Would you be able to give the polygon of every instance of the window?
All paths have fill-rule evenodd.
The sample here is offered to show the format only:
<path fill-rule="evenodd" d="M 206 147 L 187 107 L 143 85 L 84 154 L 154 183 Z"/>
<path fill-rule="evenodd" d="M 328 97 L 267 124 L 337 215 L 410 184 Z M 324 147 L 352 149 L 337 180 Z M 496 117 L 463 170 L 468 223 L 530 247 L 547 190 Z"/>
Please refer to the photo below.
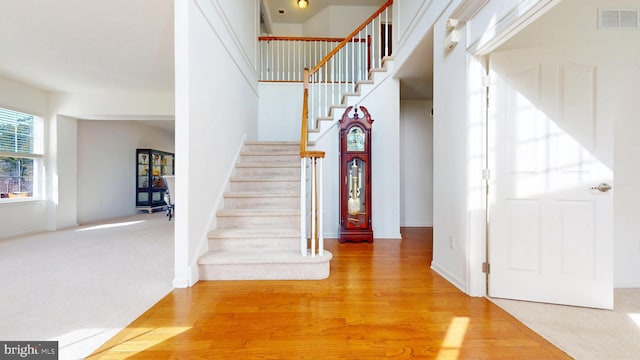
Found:
<path fill-rule="evenodd" d="M 32 115 L 6 109 L 0 107 L 0 201 L 9 201 L 5 199 L 41 198 L 42 184 L 42 138 L 41 123 L 40 119 Z"/>

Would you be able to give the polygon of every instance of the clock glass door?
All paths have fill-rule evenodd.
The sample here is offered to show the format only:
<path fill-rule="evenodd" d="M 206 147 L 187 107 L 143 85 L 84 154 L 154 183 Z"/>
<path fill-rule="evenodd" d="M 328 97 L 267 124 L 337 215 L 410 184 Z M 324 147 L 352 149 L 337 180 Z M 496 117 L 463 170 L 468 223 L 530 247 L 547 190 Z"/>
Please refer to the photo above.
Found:
<path fill-rule="evenodd" d="M 348 163 L 347 190 L 348 197 L 347 204 L 347 211 L 348 215 L 347 219 L 349 227 L 359 227 L 364 224 L 366 225 L 366 205 L 365 201 L 366 197 L 366 187 L 363 185 L 365 180 L 364 177 L 366 163 L 358 158 L 354 158 Z"/>

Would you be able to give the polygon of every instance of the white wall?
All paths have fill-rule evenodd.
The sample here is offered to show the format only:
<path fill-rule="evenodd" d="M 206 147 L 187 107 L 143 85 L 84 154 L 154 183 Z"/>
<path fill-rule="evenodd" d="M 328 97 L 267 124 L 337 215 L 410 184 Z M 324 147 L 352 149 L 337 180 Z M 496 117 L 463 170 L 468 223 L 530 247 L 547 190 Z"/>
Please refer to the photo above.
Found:
<path fill-rule="evenodd" d="M 113 92 L 71 93 L 57 93 L 50 94 L 50 108 L 52 114 L 59 114 L 71 117 L 96 120 L 152 120 L 156 119 L 165 120 L 174 116 L 174 93 L 147 93 Z"/>
<path fill-rule="evenodd" d="M 420 0 L 405 0 L 394 2 L 393 9 L 393 28 L 395 68 L 400 69 L 416 47 L 427 34 L 431 27 L 451 2 L 451 0 L 428 1 Z"/>
<path fill-rule="evenodd" d="M 445 49 L 445 39 L 448 33 L 445 24 L 450 15 L 462 1 L 453 1 L 433 26 L 434 42 L 434 168 L 434 251 L 432 268 L 462 290 L 473 296 L 484 295 L 484 277 L 480 271 L 485 251 L 485 190 L 482 175 L 484 164 L 484 136 L 485 92 L 482 86 L 483 66 L 466 51 L 467 41 L 465 27 L 460 28 L 461 41 L 452 50 Z"/>
<path fill-rule="evenodd" d="M 358 26 L 379 9 L 379 7 L 363 6 L 328 6 L 303 24 L 305 37 L 346 37 Z"/>
<path fill-rule="evenodd" d="M 176 60 L 176 186 L 177 198 L 183 199 L 175 216 L 176 250 L 174 286 L 179 287 L 190 286 L 198 280 L 197 258 L 207 250 L 207 233 L 215 224 L 215 212 L 221 202 L 226 183 L 244 139 L 256 140 L 258 132 L 258 86 L 256 70 L 256 38 L 259 32 L 259 7 L 257 1 L 245 2 L 234 0 L 179 0 L 175 2 Z"/>
<path fill-rule="evenodd" d="M 400 104 L 400 193 L 401 198 L 400 221 L 401 226 L 433 226 L 433 124 L 431 116 L 432 100 L 403 100 Z"/>
<path fill-rule="evenodd" d="M 49 205 L 47 199 L 42 200 L 14 202 L 10 203 L 0 203 L 0 218 L 2 222 L 0 229 L 0 238 L 4 238 L 25 233 L 43 231 L 47 229 L 48 221 L 48 211 Z M 39 89 L 24 84 L 0 77 L 0 107 L 6 108 L 35 115 L 41 117 L 46 122 L 48 116 L 47 101 L 47 93 Z"/>
<path fill-rule="evenodd" d="M 77 222 L 81 224 L 136 214 L 135 201 L 135 151 L 139 148 L 150 148 L 168 152 L 174 152 L 174 133 L 168 130 L 150 126 L 134 121 L 113 121 L 79 120 L 77 129 Z"/>
<path fill-rule="evenodd" d="M 48 172 L 52 181 L 50 184 L 50 197 L 54 205 L 50 208 L 49 229 L 56 230 L 76 226 L 77 222 L 77 125 L 76 119 L 62 115 L 55 115 L 50 122 L 50 129 L 48 157 L 53 161 L 49 161 Z"/>
<path fill-rule="evenodd" d="M 272 23 L 272 33 L 268 35 L 287 36 L 296 36 L 300 37 L 304 36 L 304 24 L 299 24 L 277 23 Z"/>
<path fill-rule="evenodd" d="M 467 138 L 466 116 L 467 104 L 462 100 L 467 86 L 466 58 L 464 46 L 457 47 L 450 51 L 444 51 L 445 25 L 446 18 L 441 18 L 434 25 L 434 95 L 433 103 L 434 111 L 433 127 L 434 135 L 433 149 L 434 153 L 434 190 L 434 213 L 433 256 L 432 267 L 460 289 L 466 289 L 465 271 L 466 267 L 466 255 L 464 251 L 468 240 L 466 236 L 467 190 L 466 182 L 467 174 L 466 164 Z M 455 245 L 453 249 L 449 247 L 449 236 L 454 237 Z M 464 36 L 460 41 L 461 46 L 465 42 Z"/>
<path fill-rule="evenodd" d="M 262 141 L 300 141 L 302 104 L 303 100 L 303 83 L 260 82 L 259 87 L 259 106 L 258 139 Z"/>

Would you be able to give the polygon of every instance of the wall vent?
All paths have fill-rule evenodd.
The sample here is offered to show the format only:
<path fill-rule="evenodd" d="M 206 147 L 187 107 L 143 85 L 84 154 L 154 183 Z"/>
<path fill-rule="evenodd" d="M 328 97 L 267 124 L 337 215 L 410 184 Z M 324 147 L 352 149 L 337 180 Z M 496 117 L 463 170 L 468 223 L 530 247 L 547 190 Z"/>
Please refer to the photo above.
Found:
<path fill-rule="evenodd" d="M 598 16 L 598 25 L 600 29 L 640 29 L 640 10 L 636 9 L 599 9 Z"/>

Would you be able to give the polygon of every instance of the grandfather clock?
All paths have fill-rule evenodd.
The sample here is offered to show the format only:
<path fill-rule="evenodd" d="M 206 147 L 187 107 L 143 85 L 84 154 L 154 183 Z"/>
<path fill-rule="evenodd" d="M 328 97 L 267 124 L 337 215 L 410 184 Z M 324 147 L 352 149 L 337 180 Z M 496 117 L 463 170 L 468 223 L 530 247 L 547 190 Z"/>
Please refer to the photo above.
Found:
<path fill-rule="evenodd" d="M 373 121 L 365 106 L 360 106 L 362 117 L 358 114 L 358 107 L 355 108 L 353 117 L 348 117 L 353 107 L 349 106 L 340 120 L 340 131 L 339 135 L 340 143 L 340 216 L 339 242 L 343 243 L 348 241 L 353 242 L 373 242 L 373 233 L 371 211 L 371 127 Z"/>

